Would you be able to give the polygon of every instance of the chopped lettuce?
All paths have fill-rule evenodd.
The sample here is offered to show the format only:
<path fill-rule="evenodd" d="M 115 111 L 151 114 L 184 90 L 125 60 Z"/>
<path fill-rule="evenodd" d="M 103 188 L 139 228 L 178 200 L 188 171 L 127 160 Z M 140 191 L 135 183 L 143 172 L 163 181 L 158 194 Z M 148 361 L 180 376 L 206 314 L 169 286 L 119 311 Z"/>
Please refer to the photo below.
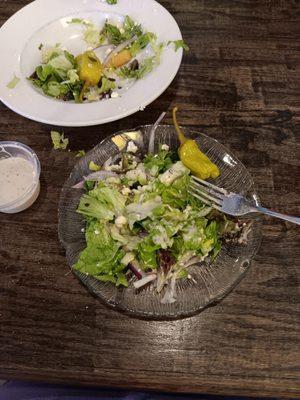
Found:
<path fill-rule="evenodd" d="M 213 250 L 215 249 L 214 256 L 216 256 L 216 250 L 217 252 L 220 250 L 219 233 L 219 226 L 218 222 L 214 220 L 214 221 L 210 222 L 208 226 L 206 228 L 204 234 L 205 232 L 205 239 L 202 244 L 201 249 L 202 254 L 206 256 L 207 255 Z"/>
<path fill-rule="evenodd" d="M 78 76 L 78 71 L 75 69 L 71 69 L 67 71 L 67 81 L 63 83 L 65 83 L 74 84 L 80 81 L 79 74 Z"/>
<path fill-rule="evenodd" d="M 92 171 L 96 171 L 94 172 L 99 171 L 101 170 L 101 166 L 97 165 L 94 161 L 90 161 L 89 164 L 89 169 Z"/>
<path fill-rule="evenodd" d="M 157 224 L 157 226 L 152 229 L 151 233 L 151 237 L 154 244 L 159 245 L 159 249 L 160 248 L 164 249 L 171 248 L 173 244 L 173 240 L 171 236 L 171 235 L 168 234 L 168 228 L 164 226 L 161 224 Z"/>
<path fill-rule="evenodd" d="M 132 229 L 134 224 L 138 221 L 141 221 L 147 218 L 152 216 L 155 209 L 156 209 L 162 204 L 161 199 L 158 195 L 154 200 L 148 200 L 142 203 L 132 203 L 126 206 L 126 211 L 128 218 L 130 228 Z"/>
<path fill-rule="evenodd" d="M 85 29 L 83 34 L 83 38 L 86 43 L 90 46 L 94 48 L 104 43 L 105 39 L 105 36 L 100 31 L 93 23 L 93 22 L 83 19 L 79 18 L 74 18 L 69 21 L 68 20 L 68 24 L 79 24 L 83 25 Z"/>
<path fill-rule="evenodd" d="M 89 191 L 89 193 L 82 196 L 78 209 L 78 212 L 82 214 L 87 217 L 92 217 L 96 219 L 101 220 L 110 221 L 115 217 L 122 214 L 125 208 L 126 199 L 116 188 L 105 185 L 106 183 L 100 182 L 97 187 Z"/>
<path fill-rule="evenodd" d="M 49 65 L 42 65 L 38 67 L 37 66 L 36 71 L 37 76 L 40 80 L 40 81 L 44 82 L 55 73 L 55 72 L 53 67 Z"/>
<path fill-rule="evenodd" d="M 134 21 L 127 15 L 124 20 L 123 27 L 120 29 L 115 25 L 107 21 L 104 27 L 103 34 L 107 37 L 108 41 L 116 46 L 136 36 L 140 36 L 143 32 L 141 26 Z"/>
<path fill-rule="evenodd" d="M 134 79 L 138 80 L 143 78 L 147 75 L 152 72 L 154 67 L 156 64 L 155 57 L 148 57 L 142 61 L 137 69 L 133 69 L 127 66 L 125 66 L 116 71 L 118 75 L 122 78 L 127 79 Z"/>
<path fill-rule="evenodd" d="M 141 25 L 137 23 L 127 15 L 126 15 L 124 20 L 123 29 L 124 30 L 123 37 L 126 40 L 130 39 L 135 36 L 139 36 L 143 33 Z"/>
<path fill-rule="evenodd" d="M 85 150 L 79 150 L 76 155 L 76 157 L 80 158 L 85 156 L 86 154 Z"/>
<path fill-rule="evenodd" d="M 90 25 L 86 25 L 86 29 L 84 33 L 84 39 L 87 44 L 94 48 L 104 43 L 105 38 L 101 32 L 92 24 L 88 24 Z"/>
<path fill-rule="evenodd" d="M 114 80 L 108 79 L 110 78 L 103 77 L 101 81 L 101 86 L 99 90 L 99 91 L 100 94 L 104 93 L 108 93 L 110 91 L 114 90 L 116 88 L 116 84 L 115 84 Z"/>
<path fill-rule="evenodd" d="M 87 275 L 91 275 L 100 281 L 113 283 L 117 286 L 121 285 L 127 287 L 128 283 L 125 275 L 123 271 L 126 267 L 121 261 L 126 253 L 120 248 L 118 243 L 112 238 L 106 225 L 96 221 L 92 221 L 89 225 L 86 231 L 86 237 L 87 247 L 82 252 L 77 263 L 72 267 L 76 270 Z"/>
<path fill-rule="evenodd" d="M 130 48 L 130 51 L 133 57 L 134 57 L 139 53 L 150 43 L 153 38 L 156 39 L 156 37 L 153 33 L 149 32 L 142 34 L 139 36 L 137 38 L 133 43 Z"/>
<path fill-rule="evenodd" d="M 140 264 L 144 270 L 152 269 L 156 269 L 158 265 L 157 262 L 157 251 L 160 247 L 160 246 L 153 243 L 152 239 L 149 236 L 139 243 L 138 248 L 138 259 L 140 263 Z"/>
<path fill-rule="evenodd" d="M 130 169 L 126 172 L 125 179 L 127 179 L 128 185 L 130 186 L 135 183 L 137 182 L 141 184 L 141 185 L 145 185 L 147 182 L 147 176 L 145 170 L 144 165 L 140 163 L 137 167 L 136 169 Z M 129 164 L 128 167 L 130 167 Z"/>
<path fill-rule="evenodd" d="M 160 181 L 161 175 L 158 180 L 155 184 L 158 192 L 161 197 L 164 204 L 167 204 L 176 209 L 184 210 L 189 203 L 189 199 L 188 188 L 190 183 L 190 179 L 189 175 L 185 175 L 182 177 L 178 178 L 174 181 L 172 185 L 166 185 Z"/>
<path fill-rule="evenodd" d="M 127 87 L 127 82 L 121 82 L 120 78 L 125 79 L 140 80 L 152 72 L 155 67 L 160 64 L 160 58 L 164 47 L 164 43 L 158 43 L 157 37 L 154 33 L 145 31 L 140 24 L 133 20 L 130 16 L 126 15 L 122 24 L 107 19 L 102 30 L 91 21 L 75 17 L 66 22 L 70 24 L 78 24 L 83 26 L 83 39 L 87 44 L 89 49 L 95 49 L 102 45 L 108 45 L 108 53 L 115 50 L 109 49 L 110 45 L 120 46 L 117 52 L 123 49 L 130 53 L 126 66 L 121 63 L 120 67 L 111 67 L 108 58 L 113 55 L 106 54 L 101 61 L 103 68 L 103 76 L 100 82 L 91 85 L 89 81 L 81 71 L 82 66 L 76 57 L 67 51 L 59 44 L 51 47 L 47 46 L 40 46 L 42 61 L 28 79 L 48 96 L 65 101 L 74 101 L 79 104 L 84 101 L 93 102 L 112 97 L 119 97 L 120 93 L 112 91 L 118 86 L 122 90 L 123 84 Z"/>
<path fill-rule="evenodd" d="M 145 157 L 144 162 L 145 167 L 151 174 L 151 171 L 154 176 L 159 174 L 160 173 L 165 172 L 173 163 L 173 159 L 174 155 L 170 152 L 165 150 L 160 150 L 158 154 L 150 154 Z"/>
<path fill-rule="evenodd" d="M 75 61 L 73 56 L 69 53 L 66 50 L 63 54 L 59 55 L 56 57 L 51 58 L 47 64 L 47 66 L 49 66 L 53 68 L 53 70 L 57 70 L 59 74 L 65 73 L 63 74 L 66 75 L 69 70 L 74 69 L 75 65 Z"/>
<path fill-rule="evenodd" d="M 51 59 L 59 56 L 63 54 L 63 49 L 59 46 L 61 45 L 57 45 L 53 47 L 43 47 L 42 50 L 42 60 L 43 64 L 47 64 Z"/>
<path fill-rule="evenodd" d="M 119 28 L 116 26 L 107 22 L 106 23 L 104 28 L 104 32 L 110 43 L 111 43 L 117 46 L 118 45 L 125 41 L 121 32 Z"/>
<path fill-rule="evenodd" d="M 7 88 L 12 89 L 14 89 L 20 81 L 20 77 L 19 79 L 15 74 L 13 78 L 7 85 Z"/>
<path fill-rule="evenodd" d="M 80 18 L 72 18 L 71 20 L 66 23 L 71 24 L 80 24 L 84 23 L 84 20 Z"/>
<path fill-rule="evenodd" d="M 43 49 L 43 64 L 39 65 L 34 72 L 29 78 L 35 86 L 41 88 L 46 95 L 63 100 L 72 100 L 79 101 L 79 99 L 83 84 L 80 80 L 76 67 L 76 64 L 74 56 L 57 45 L 57 46 L 50 48 Z"/>
<path fill-rule="evenodd" d="M 65 138 L 63 132 L 61 135 L 59 132 L 55 131 L 51 131 L 51 138 L 53 145 L 54 149 L 56 150 L 60 149 L 61 150 L 65 150 L 67 147 L 69 143 L 69 139 Z"/>
<path fill-rule="evenodd" d="M 155 65 L 155 57 L 151 57 L 144 59 L 140 64 L 138 71 L 137 69 L 136 79 L 138 80 L 144 78 L 144 77 L 152 72 Z"/>
<path fill-rule="evenodd" d="M 154 56 L 154 58 L 157 64 L 160 64 L 161 60 L 161 56 L 164 48 L 165 47 L 164 43 L 158 43 L 157 41 L 157 37 L 155 36 L 153 36 L 150 41 L 150 43 Z"/>
<path fill-rule="evenodd" d="M 84 94 L 84 98 L 91 102 L 95 101 L 100 100 L 101 96 L 111 93 L 115 88 L 116 86 L 114 80 L 104 77 L 103 76 L 101 80 L 101 84 L 100 88 L 99 86 L 90 87 L 88 91 Z"/>
<path fill-rule="evenodd" d="M 173 44 L 175 48 L 176 53 L 180 48 L 181 48 L 186 51 L 189 51 L 189 48 L 187 44 L 182 40 L 172 40 L 174 41 L 170 41 L 169 40 L 168 45 Z"/>
<path fill-rule="evenodd" d="M 224 240 L 238 240 L 242 227 L 221 213 L 198 201 L 189 192 L 191 178 L 190 172 L 178 159 L 177 155 L 168 150 L 168 146 L 163 145 L 157 155 L 147 155 L 141 160 L 139 154 L 135 155 L 125 152 L 122 157 L 136 159 L 137 166 L 133 170 L 128 162 L 121 162 L 122 167 L 118 171 L 119 176 L 107 179 L 98 183 L 92 182 L 91 186 L 86 187 L 87 191 L 81 198 L 77 211 L 85 217 L 87 222 L 86 240 L 87 244 L 74 268 L 99 280 L 127 287 L 129 270 L 137 265 L 141 276 L 148 282 L 149 275 L 142 275 L 150 271 L 151 279 L 156 279 L 154 286 L 159 294 L 163 292 L 163 302 L 172 302 L 176 300 L 175 285 L 177 279 L 193 279 L 188 272 L 189 267 L 206 259 L 213 260 L 219 252 Z"/>
<path fill-rule="evenodd" d="M 104 202 L 99 202 L 97 198 L 92 196 L 88 194 L 84 194 L 86 195 L 83 195 L 80 201 L 78 209 L 78 213 L 82 214 L 87 217 L 91 217 L 99 220 L 106 221 L 112 220 L 114 216 L 114 214 L 112 210 L 110 210 Z"/>

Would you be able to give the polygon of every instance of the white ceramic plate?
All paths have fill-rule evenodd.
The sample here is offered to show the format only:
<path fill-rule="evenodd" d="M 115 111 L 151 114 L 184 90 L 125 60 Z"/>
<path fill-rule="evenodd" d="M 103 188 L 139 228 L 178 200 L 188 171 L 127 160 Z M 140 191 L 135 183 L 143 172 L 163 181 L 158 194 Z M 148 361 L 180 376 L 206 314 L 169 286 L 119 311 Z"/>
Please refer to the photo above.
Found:
<path fill-rule="evenodd" d="M 88 126 L 101 124 L 126 117 L 145 107 L 163 93 L 173 80 L 180 66 L 182 58 L 182 48 L 175 52 L 171 46 L 165 47 L 160 65 L 154 69 L 152 73 L 137 82 L 125 93 L 121 97 L 92 103 L 78 104 L 56 100 L 48 97 L 37 91 L 27 79 L 41 62 L 41 55 L 38 48 L 40 44 L 53 45 L 60 43 L 75 55 L 86 50 L 87 46 L 82 39 L 82 29 L 79 25 L 66 23 L 72 18 L 84 18 L 91 19 L 96 23 L 101 24 L 106 18 L 121 19 L 126 15 L 141 23 L 144 29 L 157 34 L 159 41 L 166 42 L 182 38 L 178 25 L 169 12 L 154 0 L 118 0 L 117 5 L 108 5 L 105 0 L 36 0 L 19 11 L 4 24 L 0 31 L 0 52 L 3 56 L 0 65 L 0 99 L 12 110 L 28 118 L 48 124 L 66 126 Z M 15 75 L 21 79 L 15 89 L 8 89 L 7 85 Z"/>

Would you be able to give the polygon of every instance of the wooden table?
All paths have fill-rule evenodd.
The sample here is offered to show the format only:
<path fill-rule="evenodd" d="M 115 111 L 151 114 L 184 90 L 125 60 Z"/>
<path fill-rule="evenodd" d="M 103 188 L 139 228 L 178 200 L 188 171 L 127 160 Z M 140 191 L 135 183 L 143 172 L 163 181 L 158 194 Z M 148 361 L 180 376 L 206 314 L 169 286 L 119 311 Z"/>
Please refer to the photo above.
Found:
<path fill-rule="evenodd" d="M 79 149 L 90 149 L 106 136 L 120 129 L 153 122 L 163 110 L 170 110 L 175 103 L 180 106 L 181 123 L 201 130 L 221 141 L 243 161 L 255 179 L 258 190 L 264 203 L 284 213 L 300 215 L 299 121 L 300 113 L 300 3 L 295 0 L 279 1 L 166 0 L 161 2 L 176 18 L 191 49 L 185 56 L 180 72 L 168 90 L 143 112 L 107 125 L 80 129 L 71 128 L 61 129 L 70 140 L 70 152 L 53 151 L 49 134 L 52 127 L 27 120 L 0 104 L 0 140 L 18 140 L 30 146 L 37 152 L 42 164 L 42 188 L 40 198 L 32 208 L 18 215 L 1 215 L 0 258 L 0 377 L 55 382 L 182 392 L 284 397 L 300 397 L 299 373 L 298 318 L 300 247 L 299 227 L 277 220 L 265 219 L 261 249 L 247 276 L 233 292 L 218 305 L 190 318 L 169 322 L 146 321 L 131 318 L 107 308 L 89 294 L 69 270 L 57 236 L 57 206 L 61 188 L 76 161 L 75 154 Z M 0 24 L 29 1 L 24 0 L 0 2 Z M 165 122 L 171 122 L 170 113 Z"/>

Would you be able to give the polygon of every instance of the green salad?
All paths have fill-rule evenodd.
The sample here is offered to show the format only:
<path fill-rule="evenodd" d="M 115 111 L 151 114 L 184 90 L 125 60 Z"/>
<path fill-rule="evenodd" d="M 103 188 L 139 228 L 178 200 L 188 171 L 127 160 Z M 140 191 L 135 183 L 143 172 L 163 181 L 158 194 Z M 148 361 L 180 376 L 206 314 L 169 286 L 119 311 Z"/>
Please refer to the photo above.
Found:
<path fill-rule="evenodd" d="M 104 282 L 110 282 L 115 285 L 127 287 L 131 283 L 138 289 L 150 284 L 155 288 L 156 293 L 161 293 L 161 303 L 171 303 L 176 301 L 176 282 L 181 279 L 195 279 L 189 272 L 189 267 L 205 260 L 215 260 L 224 242 L 232 241 L 237 244 L 248 228 L 247 224 L 229 218 L 194 198 L 189 191 L 191 176 L 190 170 L 179 160 L 177 152 L 170 151 L 168 145 L 162 145 L 157 154 L 141 155 L 137 142 L 130 141 L 118 160 L 108 160 L 102 168 L 86 177 L 85 181 L 78 184 L 74 188 L 84 188 L 86 192 L 82 195 L 77 212 L 85 216 L 86 222 L 85 234 L 87 247 L 81 252 L 78 262 L 74 265 L 74 269 Z"/>
<path fill-rule="evenodd" d="M 74 101 L 78 103 L 87 102 L 92 102 L 121 96 L 135 81 L 143 78 L 150 73 L 160 64 L 162 51 L 167 46 L 173 46 L 175 52 L 180 48 L 188 49 L 187 45 L 181 40 L 170 41 L 166 43 L 160 43 L 155 33 L 144 30 L 141 25 L 127 15 L 122 23 L 107 20 L 101 30 L 93 22 L 79 18 L 74 18 L 67 21 L 70 26 L 78 26 L 82 31 L 82 37 L 87 47 L 84 53 L 77 55 L 71 53 L 59 43 L 50 47 L 42 43 L 38 46 L 41 53 L 41 64 L 36 67 L 34 71 L 28 79 L 48 96 L 65 101 Z"/>

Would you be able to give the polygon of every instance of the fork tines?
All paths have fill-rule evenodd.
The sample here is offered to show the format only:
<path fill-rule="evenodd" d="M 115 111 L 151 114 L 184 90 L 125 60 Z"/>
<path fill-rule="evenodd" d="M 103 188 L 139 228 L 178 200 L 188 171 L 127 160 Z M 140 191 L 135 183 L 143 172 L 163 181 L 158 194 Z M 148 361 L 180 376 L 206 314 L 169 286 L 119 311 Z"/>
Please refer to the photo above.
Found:
<path fill-rule="evenodd" d="M 225 189 L 217 187 L 209 182 L 203 180 L 192 175 L 192 179 L 190 189 L 190 193 L 199 200 L 206 204 L 211 206 L 219 210 L 221 210 L 224 197 L 228 193 Z"/>

